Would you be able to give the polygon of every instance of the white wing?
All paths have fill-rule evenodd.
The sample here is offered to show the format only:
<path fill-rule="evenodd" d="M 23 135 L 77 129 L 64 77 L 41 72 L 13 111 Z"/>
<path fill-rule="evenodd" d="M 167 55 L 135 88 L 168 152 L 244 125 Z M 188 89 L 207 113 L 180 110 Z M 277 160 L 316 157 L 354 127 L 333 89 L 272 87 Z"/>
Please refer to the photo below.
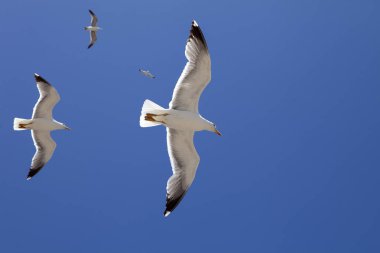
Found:
<path fill-rule="evenodd" d="M 54 141 L 51 137 L 49 131 L 40 131 L 32 130 L 32 136 L 36 150 L 36 152 L 32 160 L 31 166 L 27 177 L 28 181 L 30 179 L 42 169 L 45 164 L 49 161 L 53 154 L 56 147 L 56 143 Z"/>
<path fill-rule="evenodd" d="M 166 209 L 163 215 L 167 216 L 175 209 L 184 196 L 194 179 L 196 171 L 200 161 L 200 158 L 194 146 L 193 140 L 194 132 L 192 131 L 179 130 L 167 128 L 167 143 L 168 151 L 172 168 L 173 174 L 169 179 L 167 183 Z"/>
<path fill-rule="evenodd" d="M 35 79 L 37 83 L 37 87 L 39 91 L 40 95 L 40 96 L 37 102 L 34 107 L 33 112 L 32 119 L 38 118 L 44 118 L 52 120 L 52 112 L 55 105 L 59 102 L 60 98 L 59 94 L 58 93 L 53 86 L 50 85 L 47 81 L 37 74 L 35 74 Z"/>
<path fill-rule="evenodd" d="M 211 80 L 211 61 L 206 42 L 202 32 L 197 23 L 193 20 L 189 38 L 186 45 L 185 54 L 188 61 L 174 89 L 172 100 L 169 105 L 171 109 L 183 110 L 195 112 L 198 112 L 198 106 L 199 98 L 204 89 Z"/>
<path fill-rule="evenodd" d="M 94 12 L 90 10 L 89 11 L 89 12 L 91 16 L 91 26 L 95 27 L 97 24 L 98 19 L 97 18 Z"/>
<path fill-rule="evenodd" d="M 91 31 L 90 34 L 90 45 L 89 43 L 88 49 L 92 47 L 96 41 L 97 39 L 96 33 L 95 31 Z"/>

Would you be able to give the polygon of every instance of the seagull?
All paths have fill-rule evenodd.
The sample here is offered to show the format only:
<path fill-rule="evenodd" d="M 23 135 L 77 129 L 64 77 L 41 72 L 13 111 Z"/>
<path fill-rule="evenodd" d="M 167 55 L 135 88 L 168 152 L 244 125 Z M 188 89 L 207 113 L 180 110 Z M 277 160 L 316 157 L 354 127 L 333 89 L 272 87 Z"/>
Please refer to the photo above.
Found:
<path fill-rule="evenodd" d="M 156 77 L 152 74 L 151 74 L 149 70 L 147 70 L 139 69 L 139 71 L 145 76 L 153 79 Z"/>
<path fill-rule="evenodd" d="M 91 25 L 84 28 L 86 30 L 90 31 L 90 43 L 88 47 L 88 49 L 92 47 L 96 41 L 97 39 L 96 33 L 98 30 L 102 30 L 102 28 L 98 27 L 97 24 L 98 19 L 94 13 L 93 11 L 89 10 L 89 12 L 91 16 Z"/>
<path fill-rule="evenodd" d="M 56 89 L 43 78 L 37 74 L 35 74 L 35 78 L 40 95 L 38 100 L 34 107 L 33 112 L 32 119 L 28 119 L 14 118 L 14 130 L 31 130 L 33 140 L 36 150 L 36 152 L 33 158 L 29 172 L 26 179 L 29 180 L 40 171 L 52 156 L 56 147 L 56 144 L 50 135 L 50 131 L 59 129 L 66 130 L 71 130 L 66 125 L 53 119 L 52 115 L 53 107 L 60 101 L 60 97 Z"/>
<path fill-rule="evenodd" d="M 211 61 L 206 42 L 202 32 L 196 21 L 193 21 L 185 50 L 185 54 L 188 61 L 179 78 L 175 87 L 169 109 L 165 109 L 149 100 L 145 100 L 141 111 L 140 122 L 140 127 L 150 127 L 160 125 L 166 126 L 167 134 L 167 146 L 173 174 L 168 180 L 166 190 L 166 208 L 163 215 L 167 217 L 177 206 L 183 198 L 194 180 L 196 172 L 200 159 L 193 142 L 194 132 L 204 130 L 214 132 L 220 136 L 222 135 L 217 129 L 215 124 L 207 120 L 200 115 L 198 111 L 198 104 L 200 95 L 211 79 Z"/>

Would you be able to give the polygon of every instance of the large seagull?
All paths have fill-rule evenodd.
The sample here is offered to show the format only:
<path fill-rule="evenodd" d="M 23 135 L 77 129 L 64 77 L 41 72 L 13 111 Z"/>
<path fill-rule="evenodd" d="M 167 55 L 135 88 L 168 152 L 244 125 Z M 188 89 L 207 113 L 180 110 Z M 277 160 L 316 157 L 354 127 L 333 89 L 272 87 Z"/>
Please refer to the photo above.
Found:
<path fill-rule="evenodd" d="M 96 41 L 97 39 L 96 31 L 103 29 L 99 27 L 98 28 L 97 23 L 98 19 L 93 11 L 89 10 L 89 12 L 91 16 L 91 25 L 89 26 L 87 26 L 83 29 L 90 31 L 90 43 L 88 47 L 88 49 L 92 47 Z"/>
<path fill-rule="evenodd" d="M 202 32 L 197 23 L 193 21 L 185 50 L 185 54 L 188 61 L 175 87 L 169 109 L 165 109 L 149 100 L 145 100 L 142 109 L 140 120 L 140 127 L 148 127 L 160 125 L 166 126 L 167 132 L 167 144 L 173 175 L 168 179 L 166 190 L 166 208 L 164 212 L 165 217 L 169 215 L 178 205 L 193 182 L 200 159 L 193 142 L 194 132 L 204 130 L 215 132 L 216 134 L 221 135 L 214 124 L 201 116 L 198 111 L 198 104 L 200 95 L 211 79 L 211 61 L 206 42 Z"/>
<path fill-rule="evenodd" d="M 56 147 L 56 144 L 50 135 L 50 131 L 60 129 L 67 130 L 71 129 L 64 124 L 54 120 L 52 114 L 53 109 L 60 99 L 59 95 L 55 88 L 39 75 L 35 73 L 35 78 L 40 95 L 39 99 L 34 107 L 33 112 L 32 119 L 28 119 L 14 118 L 14 130 L 31 130 L 32 136 L 36 150 L 36 152 L 33 158 L 27 178 L 29 180 L 41 170 L 45 164 L 49 161 L 53 154 Z"/>

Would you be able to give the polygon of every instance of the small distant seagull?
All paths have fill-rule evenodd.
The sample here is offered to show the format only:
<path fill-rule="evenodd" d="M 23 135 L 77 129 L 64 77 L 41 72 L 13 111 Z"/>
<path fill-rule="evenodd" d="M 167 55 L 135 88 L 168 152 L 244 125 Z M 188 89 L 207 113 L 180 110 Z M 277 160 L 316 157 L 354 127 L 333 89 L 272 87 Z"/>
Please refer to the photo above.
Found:
<path fill-rule="evenodd" d="M 140 127 L 150 127 L 160 125 L 166 126 L 167 138 L 167 147 L 173 174 L 168 180 L 166 188 L 166 208 L 164 212 L 165 217 L 169 215 L 177 206 L 183 198 L 193 182 L 200 159 L 193 142 L 194 132 L 204 130 L 213 132 L 220 136 L 221 134 L 216 128 L 215 124 L 207 120 L 200 115 L 198 109 L 199 98 L 211 79 L 211 61 L 206 41 L 200 28 L 197 23 L 193 20 L 189 37 L 185 49 L 185 55 L 187 59 L 187 63 L 180 76 L 174 89 L 172 99 L 168 110 L 146 99 L 141 110 Z"/>
<path fill-rule="evenodd" d="M 86 30 L 90 31 L 90 43 L 88 47 L 88 49 L 92 47 L 96 41 L 97 40 L 97 36 L 96 33 L 98 30 L 102 30 L 102 28 L 98 27 L 97 24 L 98 19 L 94 13 L 93 11 L 89 10 L 89 12 L 91 16 L 91 25 L 84 28 Z"/>
<path fill-rule="evenodd" d="M 151 74 L 149 70 L 147 70 L 139 69 L 140 72 L 144 75 L 150 78 L 154 79 L 156 77 L 152 74 Z"/>
<path fill-rule="evenodd" d="M 35 78 L 40 95 L 39 99 L 34 107 L 33 112 L 32 119 L 28 119 L 14 118 L 14 130 L 31 130 L 32 136 L 36 150 L 36 152 L 33 158 L 27 178 L 29 180 L 41 170 L 45 164 L 49 161 L 53 154 L 56 147 L 56 144 L 50 135 L 50 131 L 60 129 L 71 130 L 67 126 L 62 123 L 58 122 L 53 119 L 52 113 L 54 106 L 60 101 L 60 97 L 55 88 L 39 75 L 35 73 Z"/>

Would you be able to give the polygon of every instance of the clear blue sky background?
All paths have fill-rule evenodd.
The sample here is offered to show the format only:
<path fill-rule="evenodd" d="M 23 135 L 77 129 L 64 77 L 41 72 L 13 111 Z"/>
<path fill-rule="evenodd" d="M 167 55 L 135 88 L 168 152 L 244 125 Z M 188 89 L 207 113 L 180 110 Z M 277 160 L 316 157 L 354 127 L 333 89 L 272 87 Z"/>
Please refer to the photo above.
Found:
<path fill-rule="evenodd" d="M 14 253 L 121 252 L 309 252 L 380 252 L 379 154 L 380 126 L 380 1 L 281 1 L 277 0 L 243 1 L 80 1 L 14 0 L 1 3 L 0 113 L 1 165 L 0 190 L 0 252 Z M 207 132 L 196 133 L 195 141 L 201 160 L 196 179 L 184 200 L 168 218 L 163 217 L 166 182 L 171 173 L 166 147 L 166 135 L 163 127 L 141 129 L 138 122 L 142 103 L 147 97 L 164 106 L 168 105 L 175 84 L 185 64 L 184 48 L 192 19 L 196 19 L 202 28 L 209 46 L 212 62 L 212 81 L 201 97 L 200 110 L 205 117 L 216 123 L 224 137 Z M 13 132 L 13 117 L 29 118 L 38 95 L 33 76 L 35 72 L 50 81 L 60 93 L 62 99 L 55 109 L 55 118 L 71 127 L 72 132 L 58 131 L 52 134 L 58 145 L 53 158 L 32 181 L 25 180 L 34 149 L 29 132 Z M 99 25 L 105 29 L 99 32 L 97 44 L 88 51 L 89 34 L 82 29 L 90 22 L 89 7 L 99 16 Z M 158 77 L 154 81 L 138 73 L 139 67 L 148 69 Z"/>

